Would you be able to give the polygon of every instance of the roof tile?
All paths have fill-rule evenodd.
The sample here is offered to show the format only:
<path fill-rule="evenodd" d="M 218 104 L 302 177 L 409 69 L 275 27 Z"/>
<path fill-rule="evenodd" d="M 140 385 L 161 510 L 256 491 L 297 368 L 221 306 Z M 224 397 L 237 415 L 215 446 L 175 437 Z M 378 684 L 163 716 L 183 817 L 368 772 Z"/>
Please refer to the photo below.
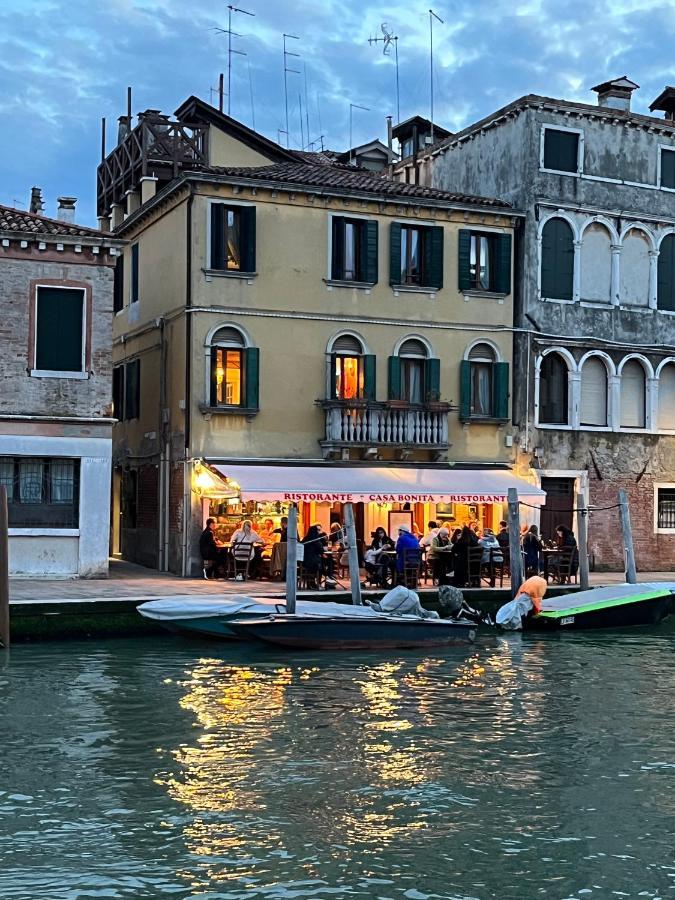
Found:
<path fill-rule="evenodd" d="M 54 219 L 6 206 L 0 204 L 0 232 L 14 232 L 18 234 L 39 235 L 98 237 L 102 237 L 104 233 L 98 230 Z"/>

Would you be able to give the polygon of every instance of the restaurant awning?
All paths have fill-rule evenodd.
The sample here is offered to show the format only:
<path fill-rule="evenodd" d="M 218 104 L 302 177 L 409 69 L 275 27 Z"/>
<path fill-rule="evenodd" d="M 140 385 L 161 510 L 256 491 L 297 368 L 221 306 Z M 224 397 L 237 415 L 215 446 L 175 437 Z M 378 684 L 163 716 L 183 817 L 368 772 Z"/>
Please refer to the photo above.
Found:
<path fill-rule="evenodd" d="M 542 506 L 547 498 L 544 491 L 504 470 L 459 469 L 417 469 L 398 467 L 340 467 L 212 464 L 212 468 L 229 481 L 231 487 L 239 486 L 242 500 L 273 501 L 360 502 L 401 503 L 409 502 L 462 503 L 467 504 L 505 502 L 509 488 L 516 488 L 520 500 Z"/>

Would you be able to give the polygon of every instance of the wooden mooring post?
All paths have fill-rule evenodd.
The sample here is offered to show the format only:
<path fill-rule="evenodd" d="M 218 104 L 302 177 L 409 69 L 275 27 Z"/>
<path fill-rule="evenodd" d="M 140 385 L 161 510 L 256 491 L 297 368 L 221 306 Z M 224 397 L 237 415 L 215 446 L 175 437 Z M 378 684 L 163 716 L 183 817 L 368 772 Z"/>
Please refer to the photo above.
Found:
<path fill-rule="evenodd" d="M 588 544 L 588 512 L 583 494 L 579 493 L 576 497 L 577 526 L 579 550 L 579 576 L 580 586 L 583 591 L 589 589 L 589 567 Z"/>
<path fill-rule="evenodd" d="M 6 487 L 0 485 L 0 642 L 4 648 L 9 648 L 10 640 L 9 595 L 9 573 L 8 518 L 7 494 Z"/>
<path fill-rule="evenodd" d="M 625 560 L 625 565 L 626 581 L 631 584 L 637 583 L 637 578 L 629 508 L 627 493 L 623 490 L 619 490 L 618 494 L 621 525 Z"/>
<path fill-rule="evenodd" d="M 519 503 L 517 488 L 508 488 L 508 511 L 509 545 L 512 598 L 515 598 L 523 581 L 523 567 L 521 551 Z"/>
<path fill-rule="evenodd" d="M 298 512 L 297 507 L 291 506 L 288 512 L 287 543 L 286 580 L 286 611 L 289 613 L 296 613 L 297 580 L 298 530 L 297 532 Z"/>
<path fill-rule="evenodd" d="M 344 506 L 344 512 L 349 565 L 350 582 L 352 599 L 352 605 L 363 605 L 361 594 L 360 571 L 359 572 L 358 551 L 353 506 L 351 502 L 347 502 Z"/>

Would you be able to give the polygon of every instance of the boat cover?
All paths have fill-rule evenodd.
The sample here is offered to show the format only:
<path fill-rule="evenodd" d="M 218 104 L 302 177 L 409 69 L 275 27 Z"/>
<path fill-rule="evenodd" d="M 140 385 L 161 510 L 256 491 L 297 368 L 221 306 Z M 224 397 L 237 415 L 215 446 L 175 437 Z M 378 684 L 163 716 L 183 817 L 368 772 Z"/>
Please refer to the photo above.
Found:
<path fill-rule="evenodd" d="M 567 616 L 604 608 L 638 602 L 668 595 L 675 592 L 675 582 L 653 582 L 655 583 L 621 584 L 596 588 L 580 592 L 575 592 L 552 598 L 543 598 L 540 616 L 556 618 L 562 615 Z"/>
<path fill-rule="evenodd" d="M 138 612 L 145 617 L 159 621 L 171 621 L 197 619 L 213 617 L 235 617 L 242 614 L 247 615 L 256 614 L 264 616 L 272 614 L 286 612 L 285 602 L 266 598 L 253 598 L 243 595 L 230 595 L 199 597 L 184 595 L 148 601 L 137 607 Z M 336 617 L 355 616 L 372 618 L 382 615 L 369 607 L 318 601 L 297 600 L 296 605 L 296 613 Z"/>

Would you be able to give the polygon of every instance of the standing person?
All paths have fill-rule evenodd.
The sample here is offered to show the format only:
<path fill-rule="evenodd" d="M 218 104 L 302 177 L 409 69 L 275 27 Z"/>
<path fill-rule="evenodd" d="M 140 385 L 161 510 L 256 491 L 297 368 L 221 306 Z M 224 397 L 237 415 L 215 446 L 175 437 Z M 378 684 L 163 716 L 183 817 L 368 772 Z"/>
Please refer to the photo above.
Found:
<path fill-rule="evenodd" d="M 502 520 L 499 524 L 499 531 L 496 536 L 499 544 L 502 548 L 508 550 L 509 548 L 509 534 L 508 525 L 506 521 Z"/>
<path fill-rule="evenodd" d="M 434 538 L 435 538 L 438 533 L 439 528 L 436 521 L 428 521 L 428 530 L 426 535 L 419 540 L 419 547 L 430 547 Z"/>
<path fill-rule="evenodd" d="M 536 525 L 531 525 L 522 542 L 522 546 L 524 557 L 525 572 L 526 576 L 533 575 L 538 575 L 541 569 L 540 553 L 543 547 L 541 538 L 538 533 L 538 529 Z"/>
<path fill-rule="evenodd" d="M 210 562 L 212 566 L 214 577 L 226 567 L 227 550 L 224 545 L 215 535 L 215 519 L 209 517 L 206 521 L 206 526 L 201 535 L 199 541 L 199 548 L 201 557 L 203 562 Z M 206 579 L 206 568 L 204 565 L 204 576 Z"/>
<path fill-rule="evenodd" d="M 441 527 L 433 540 L 429 551 L 428 558 L 431 563 L 433 576 L 438 585 L 444 585 L 448 583 L 448 571 L 453 555 L 451 552 L 452 548 L 448 528 Z"/>
<path fill-rule="evenodd" d="M 468 560 L 468 550 L 472 547 L 478 546 L 478 539 L 473 529 L 465 525 L 455 543 L 453 585 L 457 587 L 465 587 L 467 583 L 469 575 Z"/>
<path fill-rule="evenodd" d="M 410 526 L 403 524 L 398 527 L 398 538 L 396 544 L 396 569 L 400 579 L 403 575 L 405 565 L 406 555 L 409 561 L 413 556 L 413 552 L 417 552 L 418 562 L 421 558 L 420 544 L 411 532 Z"/>

